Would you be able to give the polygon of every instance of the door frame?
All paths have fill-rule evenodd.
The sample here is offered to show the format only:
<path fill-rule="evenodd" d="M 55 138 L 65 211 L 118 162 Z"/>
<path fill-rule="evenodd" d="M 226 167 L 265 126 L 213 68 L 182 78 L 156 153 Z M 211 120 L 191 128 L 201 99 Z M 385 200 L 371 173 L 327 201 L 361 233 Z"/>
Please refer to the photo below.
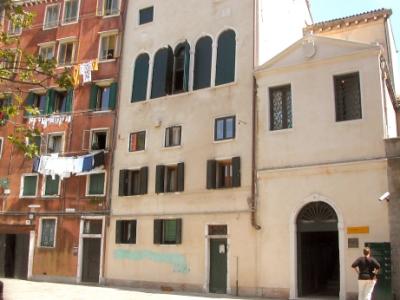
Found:
<path fill-rule="evenodd" d="M 298 295 L 298 283 L 297 250 L 297 216 L 305 205 L 314 202 L 324 202 L 331 206 L 337 216 L 338 220 L 337 224 L 338 228 L 339 261 L 339 271 L 340 281 L 339 300 L 346 300 L 346 281 L 345 248 L 345 228 L 343 219 L 343 215 L 334 202 L 327 197 L 319 194 L 313 194 L 298 203 L 297 207 L 292 212 L 290 219 L 289 226 L 290 244 L 289 248 L 290 252 L 290 299 L 297 299 Z"/>
<path fill-rule="evenodd" d="M 83 257 L 83 244 L 84 238 L 97 238 L 101 239 L 100 248 L 100 259 L 99 274 L 99 278 L 98 283 L 103 282 L 103 264 L 104 248 L 105 220 L 105 216 L 85 216 L 81 217 L 80 224 L 79 239 L 78 254 L 77 273 L 76 282 L 81 284 L 82 280 Z M 84 220 L 102 220 L 102 234 L 83 234 L 84 224 Z"/>
<path fill-rule="evenodd" d="M 231 257 L 230 250 L 230 235 L 229 228 L 228 224 L 224 223 L 207 223 L 205 226 L 205 271 L 206 269 L 205 275 L 205 279 L 203 287 L 203 291 L 210 294 L 210 239 L 226 239 L 227 243 L 227 280 L 226 284 L 227 284 L 226 294 L 231 295 L 232 293 L 230 282 L 230 255 Z M 227 226 L 227 235 L 208 235 L 208 229 L 209 225 L 220 225 Z"/>

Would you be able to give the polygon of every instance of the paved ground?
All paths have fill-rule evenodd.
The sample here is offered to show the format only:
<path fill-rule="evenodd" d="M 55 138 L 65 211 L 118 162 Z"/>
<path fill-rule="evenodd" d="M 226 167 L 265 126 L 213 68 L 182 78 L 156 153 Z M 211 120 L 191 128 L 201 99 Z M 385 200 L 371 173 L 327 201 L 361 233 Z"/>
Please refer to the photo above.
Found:
<path fill-rule="evenodd" d="M 216 298 L 221 300 L 234 299 L 249 300 L 249 298 L 239 298 L 223 296 L 218 296 L 199 294 L 182 294 L 162 293 L 158 291 L 154 291 L 131 289 L 123 289 L 107 287 L 91 286 L 62 284 L 28 281 L 13 279 L 2 279 L 1 280 L 4 284 L 4 300 L 23 300 L 27 299 L 32 300 L 103 300 L 204 300 L 208 300 Z"/>

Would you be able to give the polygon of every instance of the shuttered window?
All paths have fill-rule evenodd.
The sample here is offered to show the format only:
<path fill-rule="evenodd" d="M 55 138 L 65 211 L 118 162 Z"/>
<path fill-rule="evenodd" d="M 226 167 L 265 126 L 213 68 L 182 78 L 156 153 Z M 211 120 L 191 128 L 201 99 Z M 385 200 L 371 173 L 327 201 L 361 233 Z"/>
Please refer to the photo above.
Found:
<path fill-rule="evenodd" d="M 51 175 L 47 175 L 45 178 L 45 191 L 44 196 L 58 196 L 59 194 L 59 187 L 60 179 L 58 175 L 57 174 L 54 178 L 54 180 Z"/>
<path fill-rule="evenodd" d="M 236 49 L 236 33 L 232 30 L 225 31 L 219 36 L 218 41 L 217 57 L 215 85 L 220 85 L 231 82 L 235 81 L 235 71 Z"/>
<path fill-rule="evenodd" d="M 137 221 L 135 220 L 117 220 L 116 223 L 116 233 L 115 240 L 116 244 L 134 244 L 136 243 L 136 239 Z"/>
<path fill-rule="evenodd" d="M 154 244 L 182 244 L 182 219 L 154 219 Z"/>
<path fill-rule="evenodd" d="M 357 71 L 356 73 L 334 76 L 335 94 L 336 121 L 344 121 L 358 119 L 362 119 L 361 97 L 359 73 Z"/>
<path fill-rule="evenodd" d="M 215 160 L 208 160 L 207 163 L 207 189 L 209 189 L 239 187 L 241 186 L 241 162 L 240 157 L 234 157 L 230 160 L 223 160 L 219 161 Z"/>
<path fill-rule="evenodd" d="M 156 178 L 155 189 L 156 193 L 173 192 L 184 192 L 184 163 L 182 162 L 175 165 L 171 165 L 167 166 L 161 165 L 156 166 Z"/>
<path fill-rule="evenodd" d="M 88 188 L 88 195 L 104 195 L 105 193 L 105 173 L 100 173 L 98 174 L 92 174 L 88 176 L 89 185 Z"/>
<path fill-rule="evenodd" d="M 40 246 L 43 247 L 55 247 L 55 243 L 56 223 L 56 219 L 41 219 L 41 225 Z"/>
<path fill-rule="evenodd" d="M 125 196 L 140 195 L 147 194 L 148 188 L 148 167 L 143 167 L 139 170 L 120 170 L 119 181 L 119 196 Z"/>
<path fill-rule="evenodd" d="M 37 175 L 24 175 L 23 178 L 22 187 L 22 191 L 21 196 L 28 197 L 36 196 L 37 183 L 38 177 Z"/>
<path fill-rule="evenodd" d="M 212 52 L 212 39 L 207 36 L 199 39 L 196 45 L 195 50 L 194 73 L 193 89 L 195 90 L 210 87 L 211 81 Z"/>
<path fill-rule="evenodd" d="M 175 49 L 174 55 L 173 78 L 173 85 L 172 90 L 174 94 L 186 91 L 188 91 L 189 74 L 190 56 L 190 48 L 189 43 L 185 42 L 178 45 Z"/>
<path fill-rule="evenodd" d="M 148 77 L 149 65 L 149 55 L 145 53 L 144 54 L 140 54 L 137 58 L 135 62 L 134 76 L 131 102 L 136 102 L 146 100 L 147 92 Z"/>
<path fill-rule="evenodd" d="M 151 98 L 156 98 L 171 94 L 172 90 L 171 91 L 172 85 L 172 76 L 174 56 L 172 50 L 169 46 L 168 48 L 163 48 L 158 50 L 154 58 L 153 74 L 152 83 Z"/>
<path fill-rule="evenodd" d="M 118 84 L 115 82 L 108 86 L 99 86 L 95 84 L 92 84 L 90 94 L 89 108 L 92 110 L 101 111 L 112 110 L 115 108 L 117 96 Z"/>

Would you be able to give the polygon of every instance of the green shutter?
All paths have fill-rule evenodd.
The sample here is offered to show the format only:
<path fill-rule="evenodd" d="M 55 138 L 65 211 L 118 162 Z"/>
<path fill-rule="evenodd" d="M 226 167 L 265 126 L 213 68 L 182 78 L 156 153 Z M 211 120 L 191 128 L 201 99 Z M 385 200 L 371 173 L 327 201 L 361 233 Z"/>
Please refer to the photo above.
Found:
<path fill-rule="evenodd" d="M 216 160 L 208 160 L 207 163 L 207 189 L 215 189 L 216 187 Z"/>
<path fill-rule="evenodd" d="M 116 105 L 117 97 L 118 88 L 118 84 L 117 82 L 113 82 L 110 87 L 109 109 L 115 109 Z"/>
<path fill-rule="evenodd" d="M 74 93 L 73 89 L 69 89 L 67 90 L 66 103 L 66 112 L 71 112 L 72 110 L 73 97 Z"/>
<path fill-rule="evenodd" d="M 45 196 L 52 196 L 59 195 L 59 177 L 60 176 L 56 175 L 54 181 L 50 175 L 47 175 L 46 177 Z"/>
<path fill-rule="evenodd" d="M 100 173 L 98 174 L 94 174 L 90 175 L 89 184 L 89 189 L 88 194 L 91 195 L 100 195 L 104 194 L 104 187 L 105 175 L 104 173 Z"/>
<path fill-rule="evenodd" d="M 177 219 L 176 222 L 176 244 L 181 244 L 182 242 L 182 219 Z"/>
<path fill-rule="evenodd" d="M 36 196 L 37 177 L 38 176 L 24 176 L 23 189 L 23 196 Z"/>
<path fill-rule="evenodd" d="M 167 244 L 169 244 L 176 243 L 177 225 L 177 220 L 163 220 L 163 242 Z"/>
<path fill-rule="evenodd" d="M 155 219 L 154 222 L 154 231 L 153 240 L 154 244 L 161 244 L 162 226 L 162 220 L 158 219 Z"/>
<path fill-rule="evenodd" d="M 233 157 L 232 160 L 232 187 L 240 187 L 241 183 L 241 162 L 240 157 Z"/>
<path fill-rule="evenodd" d="M 193 89 L 195 90 L 209 87 L 211 83 L 211 76 L 212 54 L 212 40 L 209 36 L 200 38 L 196 44 L 195 50 L 194 71 L 194 76 Z"/>
<path fill-rule="evenodd" d="M 99 89 L 97 85 L 96 84 L 92 84 L 91 87 L 90 96 L 89 109 L 94 110 L 96 110 L 97 101 L 98 93 L 98 89 Z"/>
<path fill-rule="evenodd" d="M 169 48 L 163 48 L 159 49 L 155 55 L 154 59 L 153 72 L 152 81 L 151 98 L 156 98 L 161 97 L 166 95 L 166 90 L 165 88 L 167 79 L 168 61 L 168 54 Z"/>
<path fill-rule="evenodd" d="M 116 221 L 116 226 L 115 239 L 115 243 L 118 244 L 122 242 L 121 236 L 122 234 L 122 221 Z"/>
<path fill-rule="evenodd" d="M 51 114 L 54 112 L 55 98 L 55 90 L 51 89 L 49 89 L 46 94 L 46 100 L 45 113 L 47 114 Z"/>
<path fill-rule="evenodd" d="M 156 168 L 156 184 L 155 189 L 156 193 L 163 193 L 164 191 L 164 182 L 165 170 L 165 166 L 161 165 L 157 165 Z"/>
<path fill-rule="evenodd" d="M 184 91 L 188 91 L 189 89 L 189 75 L 190 57 L 190 46 L 186 41 L 185 45 L 184 56 L 184 72 L 183 83 L 183 87 Z"/>
<path fill-rule="evenodd" d="M 34 98 L 35 94 L 31 92 L 30 91 L 26 99 L 26 105 L 29 106 L 33 106 Z M 25 112 L 25 116 L 31 116 L 31 114 L 26 111 Z"/>
<path fill-rule="evenodd" d="M 131 102 L 136 102 L 146 100 L 147 90 L 148 77 L 149 65 L 149 58 L 148 54 L 142 54 L 137 57 L 135 64 L 134 75 L 134 77 L 132 91 L 132 97 Z"/>
<path fill-rule="evenodd" d="M 236 33 L 232 30 L 227 30 L 221 34 L 218 40 L 217 60 L 216 69 L 216 74 L 215 85 L 219 85 L 235 81 L 235 68 L 236 46 Z"/>
<path fill-rule="evenodd" d="M 140 170 L 140 194 L 147 194 L 148 190 L 147 185 L 148 187 L 148 167 L 142 167 Z"/>
<path fill-rule="evenodd" d="M 177 168 L 177 191 L 182 192 L 184 191 L 184 163 L 182 162 L 183 163 L 178 163 Z"/>

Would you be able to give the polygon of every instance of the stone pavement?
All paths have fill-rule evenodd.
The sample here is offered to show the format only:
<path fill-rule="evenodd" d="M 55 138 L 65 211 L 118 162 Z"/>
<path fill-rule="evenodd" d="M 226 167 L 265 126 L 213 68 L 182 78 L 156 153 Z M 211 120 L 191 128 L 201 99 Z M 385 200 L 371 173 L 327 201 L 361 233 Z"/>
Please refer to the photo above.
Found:
<path fill-rule="evenodd" d="M 0 279 L 4 284 L 4 300 L 23 300 L 27 299 L 32 300 L 104 300 L 199 300 L 212 299 L 229 300 L 233 299 L 240 300 L 250 300 L 247 298 L 229 297 L 225 295 L 220 295 L 177 293 L 163 293 L 159 291 L 155 291 L 134 289 L 117 288 L 113 287 L 91 286 L 67 284 L 63 284 L 29 281 L 14 279 L 6 279 L 2 278 Z"/>

